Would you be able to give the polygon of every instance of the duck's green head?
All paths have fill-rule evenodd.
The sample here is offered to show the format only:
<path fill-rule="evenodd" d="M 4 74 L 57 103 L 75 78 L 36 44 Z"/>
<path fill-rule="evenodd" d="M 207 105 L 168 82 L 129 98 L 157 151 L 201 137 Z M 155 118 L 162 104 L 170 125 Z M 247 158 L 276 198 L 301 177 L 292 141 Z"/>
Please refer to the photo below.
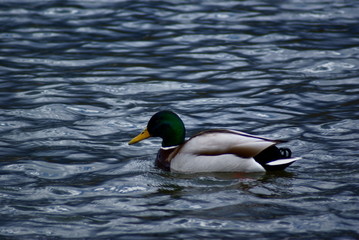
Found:
<path fill-rule="evenodd" d="M 151 117 L 147 125 L 147 128 L 137 136 L 130 141 L 129 144 L 133 144 L 143 140 L 150 137 L 158 137 L 162 138 L 162 146 L 165 147 L 176 146 L 183 143 L 185 139 L 185 129 L 184 125 L 182 121 L 177 114 L 170 111 L 160 111 Z"/>

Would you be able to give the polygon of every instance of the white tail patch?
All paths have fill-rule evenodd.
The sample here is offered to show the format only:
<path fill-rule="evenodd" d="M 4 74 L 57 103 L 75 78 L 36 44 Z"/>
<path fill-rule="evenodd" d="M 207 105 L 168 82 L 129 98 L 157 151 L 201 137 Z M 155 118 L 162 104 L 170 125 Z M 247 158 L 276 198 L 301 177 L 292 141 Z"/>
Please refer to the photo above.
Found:
<path fill-rule="evenodd" d="M 273 166 L 283 165 L 288 164 L 301 159 L 302 158 L 298 157 L 297 158 L 281 159 L 276 160 L 268 163 L 266 163 L 266 165 Z"/>

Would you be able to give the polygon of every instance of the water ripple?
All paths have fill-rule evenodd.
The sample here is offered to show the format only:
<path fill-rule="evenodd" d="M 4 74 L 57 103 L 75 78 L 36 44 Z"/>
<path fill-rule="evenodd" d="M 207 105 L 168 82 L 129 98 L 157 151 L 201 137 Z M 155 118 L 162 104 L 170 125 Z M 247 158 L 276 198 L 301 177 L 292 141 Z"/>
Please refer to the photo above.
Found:
<path fill-rule="evenodd" d="M 250 238 L 281 239 L 358 239 L 358 154 L 357 150 L 358 128 L 358 16 L 359 8 L 355 1 L 214 1 L 81 1 L 51 2 L 27 0 L 20 3 L 0 2 L 1 43 L 0 48 L 0 204 L 2 215 L 0 238 L 159 239 L 186 239 L 193 238 L 216 239 Z M 160 140 L 145 141 L 137 146 L 128 146 L 127 142 L 146 125 L 148 119 L 155 111 L 171 109 L 179 113 L 186 125 L 189 136 L 207 128 L 229 128 L 286 140 L 294 155 L 304 157 L 285 172 L 269 174 L 200 174 L 184 175 L 164 172 L 152 166 Z"/>

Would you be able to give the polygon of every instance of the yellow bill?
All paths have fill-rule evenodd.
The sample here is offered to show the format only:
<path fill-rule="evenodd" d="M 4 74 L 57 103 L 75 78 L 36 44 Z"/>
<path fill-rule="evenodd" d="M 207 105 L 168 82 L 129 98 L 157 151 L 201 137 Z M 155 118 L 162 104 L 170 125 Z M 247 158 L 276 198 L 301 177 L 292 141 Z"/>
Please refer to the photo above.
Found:
<path fill-rule="evenodd" d="M 151 137 L 151 136 L 148 131 L 146 127 L 141 133 L 132 139 L 128 142 L 129 145 L 134 144 L 150 137 Z"/>

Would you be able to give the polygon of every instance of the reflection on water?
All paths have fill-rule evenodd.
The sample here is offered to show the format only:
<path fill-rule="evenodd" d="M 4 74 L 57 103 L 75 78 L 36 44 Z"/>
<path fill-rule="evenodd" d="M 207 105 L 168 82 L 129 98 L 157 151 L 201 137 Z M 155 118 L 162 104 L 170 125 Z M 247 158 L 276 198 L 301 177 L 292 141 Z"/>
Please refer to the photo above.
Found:
<path fill-rule="evenodd" d="M 358 239 L 358 150 L 358 46 L 358 4 L 354 1 L 337 2 L 319 1 L 191 1 L 61 1 L 49 2 L 28 0 L 20 3 L 0 2 L 0 140 L 0 205 L 1 211 L 0 238 L 33 239 L 63 238 L 130 239 L 237 239 L 244 238 L 269 239 Z M 220 173 L 187 175 L 165 172 L 154 167 L 154 159 L 160 142 L 155 139 L 130 147 L 126 143 L 136 133 L 143 128 L 152 114 L 162 109 L 171 109 L 179 114 L 186 124 L 189 136 L 207 128 L 228 128 L 279 139 L 287 139 L 294 155 L 304 157 L 284 172 L 265 174 Z"/>

